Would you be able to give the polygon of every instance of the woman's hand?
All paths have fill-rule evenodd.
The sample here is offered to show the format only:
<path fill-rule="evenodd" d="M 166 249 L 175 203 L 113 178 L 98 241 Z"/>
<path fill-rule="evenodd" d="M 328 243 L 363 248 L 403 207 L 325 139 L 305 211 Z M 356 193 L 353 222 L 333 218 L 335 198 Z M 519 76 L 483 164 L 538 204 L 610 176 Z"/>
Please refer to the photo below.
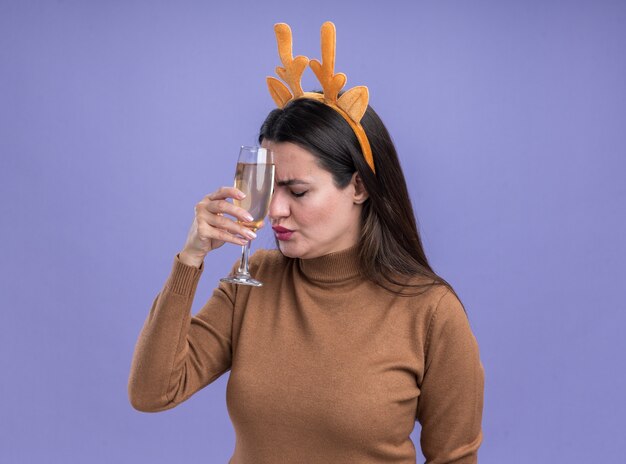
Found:
<path fill-rule="evenodd" d="M 226 242 L 241 245 L 256 237 L 256 233 L 235 221 L 249 222 L 253 220 L 252 216 L 244 209 L 226 201 L 227 198 L 242 199 L 246 196 L 238 189 L 231 187 L 223 187 L 204 197 L 195 207 L 195 217 L 191 227 L 183 250 L 179 256 L 183 263 L 200 267 L 207 253 L 221 246 Z M 235 220 L 225 217 L 224 214 L 233 216 Z"/>

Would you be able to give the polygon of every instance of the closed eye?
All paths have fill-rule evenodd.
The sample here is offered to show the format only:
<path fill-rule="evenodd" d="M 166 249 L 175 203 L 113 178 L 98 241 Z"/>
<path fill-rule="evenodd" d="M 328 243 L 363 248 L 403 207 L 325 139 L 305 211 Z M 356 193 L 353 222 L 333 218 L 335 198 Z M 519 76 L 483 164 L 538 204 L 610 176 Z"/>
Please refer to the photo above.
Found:
<path fill-rule="evenodd" d="M 292 196 L 296 197 L 297 198 L 303 197 L 307 192 L 308 191 L 298 192 L 291 191 Z"/>

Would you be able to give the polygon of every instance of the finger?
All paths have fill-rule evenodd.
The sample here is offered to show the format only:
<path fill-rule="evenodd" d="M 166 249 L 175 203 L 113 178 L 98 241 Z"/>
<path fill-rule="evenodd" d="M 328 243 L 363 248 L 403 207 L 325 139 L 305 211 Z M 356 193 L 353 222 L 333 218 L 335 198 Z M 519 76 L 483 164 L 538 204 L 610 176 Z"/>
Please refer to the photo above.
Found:
<path fill-rule="evenodd" d="M 227 214 L 236 218 L 244 222 L 250 222 L 254 220 L 252 216 L 243 208 L 242 208 L 224 200 L 219 200 L 217 201 L 211 201 L 207 206 L 207 211 L 216 215 L 220 215 Z"/>
<path fill-rule="evenodd" d="M 196 214 L 200 211 L 206 210 L 209 206 L 209 204 L 213 201 L 225 200 L 229 198 L 240 199 L 244 198 L 246 196 L 241 191 L 235 188 L 231 187 L 221 187 L 221 188 L 212 193 L 204 196 L 202 200 L 197 203 L 194 207 Z"/>
<path fill-rule="evenodd" d="M 208 225 L 217 229 L 225 230 L 234 235 L 239 235 L 247 238 L 248 239 L 252 239 L 256 238 L 256 234 L 251 230 L 232 220 L 226 217 L 217 215 L 207 215 L 201 219 Z"/>
<path fill-rule="evenodd" d="M 245 245 L 249 240 L 245 238 L 229 233 L 228 231 L 215 228 L 213 228 L 203 223 L 198 230 L 200 238 L 206 240 L 216 240 L 220 241 L 227 242 L 239 245 Z"/>
<path fill-rule="evenodd" d="M 232 187 L 223 186 L 214 192 L 204 197 L 209 201 L 221 200 L 229 198 L 238 199 L 243 199 L 246 195 L 240 190 L 236 188 Z"/>

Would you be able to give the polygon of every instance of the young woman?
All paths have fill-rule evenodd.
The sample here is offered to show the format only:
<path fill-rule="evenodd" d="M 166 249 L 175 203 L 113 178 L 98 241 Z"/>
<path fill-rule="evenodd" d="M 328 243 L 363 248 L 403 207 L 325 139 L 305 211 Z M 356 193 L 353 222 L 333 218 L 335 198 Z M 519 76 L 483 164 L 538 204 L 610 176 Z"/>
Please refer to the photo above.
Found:
<path fill-rule="evenodd" d="M 227 391 L 227 404 L 237 437 L 231 464 L 325 463 L 416 463 L 416 450 L 410 436 L 417 420 L 421 425 L 421 450 L 429 463 L 475 463 L 482 435 L 483 372 L 476 343 L 462 305 L 450 285 L 431 269 L 424 253 L 398 157 L 386 128 L 370 106 L 360 122 L 371 146 L 376 172 L 367 164 L 354 131 L 338 111 L 312 98 L 299 98 L 270 113 L 260 131 L 259 143 L 273 151 L 276 165 L 275 191 L 268 215 L 278 243 L 278 250 L 260 250 L 251 257 L 251 273 L 265 284 L 260 289 L 221 283 L 195 317 L 189 313 L 206 254 L 226 242 L 241 245 L 250 233 L 235 220 L 246 221 L 247 212 L 226 200 L 242 195 L 236 188 L 222 187 L 196 204 L 196 215 L 183 250 L 176 256 L 171 274 L 153 304 L 136 347 L 129 384 L 132 406 L 142 411 L 158 411 L 174 407 L 230 369 Z"/>

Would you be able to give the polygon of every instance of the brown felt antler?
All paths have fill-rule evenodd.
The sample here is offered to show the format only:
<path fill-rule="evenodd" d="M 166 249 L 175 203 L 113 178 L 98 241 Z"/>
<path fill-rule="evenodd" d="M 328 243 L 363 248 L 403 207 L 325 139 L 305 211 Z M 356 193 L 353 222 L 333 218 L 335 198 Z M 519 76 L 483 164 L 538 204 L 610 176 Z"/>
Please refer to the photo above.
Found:
<path fill-rule="evenodd" d="M 293 99 L 302 98 L 310 98 L 322 101 L 343 116 L 355 133 L 360 144 L 364 157 L 371 169 L 375 173 L 375 167 L 370 145 L 366 134 L 360 122 L 368 106 L 369 96 L 368 88 L 364 86 L 357 86 L 350 89 L 338 97 L 347 80 L 346 74 L 341 73 L 335 74 L 334 70 L 336 50 L 336 30 L 333 22 L 325 22 L 321 29 L 321 42 L 322 62 L 311 60 L 304 56 L 292 57 L 292 35 L 290 27 L 283 23 L 276 24 L 274 28 L 278 45 L 279 54 L 283 67 L 277 67 L 276 72 L 290 88 L 274 77 L 267 77 L 268 88 L 273 99 L 280 109 Z M 311 67 L 322 86 L 323 94 L 312 92 L 304 92 L 301 86 L 301 77 L 307 65 Z"/>
<path fill-rule="evenodd" d="M 310 66 L 322 86 L 326 103 L 331 104 L 337 104 L 337 98 L 339 93 L 344 86 L 347 79 L 344 73 L 334 74 L 334 70 L 336 51 L 336 33 L 334 24 L 328 21 L 322 25 L 321 32 L 321 41 L 322 63 L 315 59 L 310 61 Z"/>
<path fill-rule="evenodd" d="M 267 81 L 270 93 L 277 105 L 282 108 L 286 103 L 292 99 L 298 98 L 303 96 L 304 92 L 301 86 L 301 78 L 303 73 L 309 62 L 308 58 L 304 56 L 298 56 L 293 59 L 292 50 L 292 35 L 290 27 L 286 24 L 280 23 L 274 27 L 277 40 L 280 59 L 284 67 L 276 67 L 276 73 L 280 77 L 287 83 L 291 91 L 281 82 L 277 79 L 272 77 L 267 77 Z"/>

